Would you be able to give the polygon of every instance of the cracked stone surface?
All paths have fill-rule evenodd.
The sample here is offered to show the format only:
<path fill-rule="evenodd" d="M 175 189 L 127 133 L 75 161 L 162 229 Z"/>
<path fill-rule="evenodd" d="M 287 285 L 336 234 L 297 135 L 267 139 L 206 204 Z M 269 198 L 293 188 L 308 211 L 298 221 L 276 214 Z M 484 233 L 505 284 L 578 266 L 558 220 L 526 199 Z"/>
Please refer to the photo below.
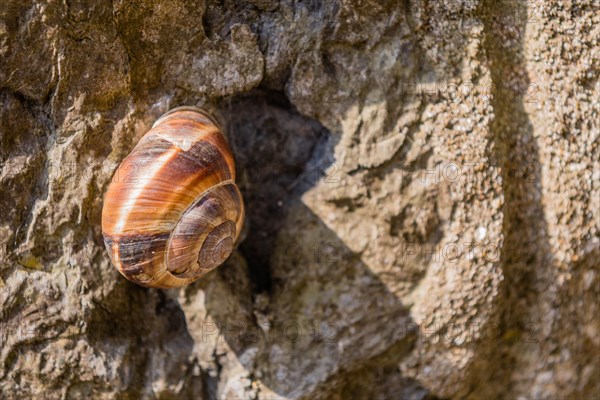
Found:
<path fill-rule="evenodd" d="M 600 398 L 600 44 L 600 7 L 597 1 L 390 0 L 280 1 L 264 0 L 44 1 L 4 0 L 0 10 L 0 392 L 5 399 L 38 398 L 369 399 L 589 399 Z M 119 164 L 160 114 L 178 105 L 197 105 L 213 111 L 222 122 L 237 162 L 239 184 L 248 210 L 243 242 L 225 264 L 191 286 L 175 290 L 144 289 L 128 282 L 112 267 L 102 241 L 100 222 L 103 194 L 115 173 Z"/>

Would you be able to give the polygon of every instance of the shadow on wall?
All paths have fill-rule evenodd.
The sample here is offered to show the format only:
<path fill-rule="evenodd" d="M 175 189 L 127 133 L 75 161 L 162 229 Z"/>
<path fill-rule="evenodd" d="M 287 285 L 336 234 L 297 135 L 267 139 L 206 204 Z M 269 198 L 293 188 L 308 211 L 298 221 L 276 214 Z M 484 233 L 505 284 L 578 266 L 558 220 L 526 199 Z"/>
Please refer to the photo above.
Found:
<path fill-rule="evenodd" d="M 324 171 L 332 158 L 332 137 L 319 123 L 297 113 L 281 92 L 258 92 L 238 98 L 220 109 L 228 122 L 227 131 L 239 170 L 238 181 L 246 202 L 248 233 L 238 250 L 247 263 L 252 293 L 240 296 L 242 286 L 232 269 L 237 262 L 233 260 L 207 277 L 206 282 L 200 284 L 205 292 L 206 309 L 219 327 L 218 331 L 251 375 L 279 395 L 295 398 L 319 391 L 339 394 L 390 395 L 419 399 L 427 397 L 427 391 L 411 380 L 402 378 L 397 364 L 412 347 L 419 334 L 406 308 L 401 302 L 355 253 L 300 200 L 306 190 L 327 177 Z M 230 299 L 238 299 L 239 304 L 224 307 L 223 284 Z M 217 393 L 216 381 L 208 379 L 204 383 L 210 393 Z"/>
<path fill-rule="evenodd" d="M 525 357 L 540 357 L 540 352 L 551 353 L 543 348 L 552 344 L 538 340 L 544 317 L 540 312 L 542 292 L 548 289 L 555 280 L 552 256 L 547 237 L 547 225 L 542 203 L 542 180 L 539 150 L 525 103 L 536 103 L 543 100 L 525 95 L 538 87 L 529 79 L 524 52 L 524 39 L 527 20 L 523 14 L 524 6 L 517 1 L 482 1 L 479 12 L 484 25 L 484 46 L 491 73 L 494 90 L 491 103 L 496 115 L 490 126 L 495 142 L 494 151 L 490 156 L 501 166 L 504 198 L 503 245 L 500 262 L 504 277 L 498 305 L 498 323 L 502 340 L 500 345 L 481 350 L 471 369 L 472 397 L 484 397 L 506 392 L 506 387 L 515 387 L 513 372 L 519 371 L 518 364 Z M 525 343 L 520 339 L 520 333 L 530 331 L 533 326 L 536 330 L 536 340 Z"/>

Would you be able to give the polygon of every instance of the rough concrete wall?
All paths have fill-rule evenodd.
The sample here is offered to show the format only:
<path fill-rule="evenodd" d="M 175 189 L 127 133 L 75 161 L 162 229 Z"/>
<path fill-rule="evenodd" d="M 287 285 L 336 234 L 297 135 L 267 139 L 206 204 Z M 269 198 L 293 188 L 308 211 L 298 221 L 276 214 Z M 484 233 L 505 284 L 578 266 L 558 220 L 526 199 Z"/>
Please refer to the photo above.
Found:
<path fill-rule="evenodd" d="M 600 12 L 598 1 L 443 0 L 227 1 L 7 1 L 0 6 L 0 390 L 3 398 L 189 398 L 222 399 L 329 398 L 422 399 L 445 398 L 598 398 L 600 394 L 600 193 L 599 104 Z M 161 113 L 183 104 L 203 106 L 217 113 L 227 128 L 248 210 L 246 238 L 226 264 L 187 289 L 165 291 L 139 288 L 125 281 L 110 264 L 99 231 L 103 194 L 111 178 L 132 176 L 136 171 L 116 171 L 120 162 Z"/>

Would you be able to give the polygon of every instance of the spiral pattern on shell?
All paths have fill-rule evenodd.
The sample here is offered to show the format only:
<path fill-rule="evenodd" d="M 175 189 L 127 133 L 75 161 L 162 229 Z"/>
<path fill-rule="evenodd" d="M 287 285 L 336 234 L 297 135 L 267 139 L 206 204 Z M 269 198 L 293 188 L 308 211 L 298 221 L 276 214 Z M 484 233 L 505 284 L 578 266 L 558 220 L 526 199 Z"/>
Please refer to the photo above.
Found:
<path fill-rule="evenodd" d="M 211 116 L 203 110 L 192 107 L 181 107 L 172 110 L 160 117 L 118 168 L 106 193 L 102 213 L 102 230 L 105 244 L 114 265 L 127 279 L 142 286 L 165 288 L 185 286 L 224 262 L 232 252 L 244 220 L 244 207 L 241 194 L 235 183 L 235 167 L 233 157 L 219 126 Z"/>

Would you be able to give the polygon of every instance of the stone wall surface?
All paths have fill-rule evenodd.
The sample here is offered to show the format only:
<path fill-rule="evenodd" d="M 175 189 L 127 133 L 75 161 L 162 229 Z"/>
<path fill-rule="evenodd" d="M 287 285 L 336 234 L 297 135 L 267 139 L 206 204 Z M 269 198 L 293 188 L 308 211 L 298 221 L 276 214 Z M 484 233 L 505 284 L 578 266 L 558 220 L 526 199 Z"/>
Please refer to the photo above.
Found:
<path fill-rule="evenodd" d="M 96 0 L 3 0 L 0 6 L 0 389 L 1 398 L 202 399 L 600 399 L 600 4 L 595 0 L 383 0 L 244 0 Z M 161 113 L 180 105 L 198 105 L 214 112 L 223 123 L 237 162 L 238 181 L 248 209 L 244 239 L 227 263 L 184 289 L 144 289 L 128 282 L 112 267 L 103 244 L 100 223 L 104 193 L 114 174 L 128 175 L 116 167 Z"/>

